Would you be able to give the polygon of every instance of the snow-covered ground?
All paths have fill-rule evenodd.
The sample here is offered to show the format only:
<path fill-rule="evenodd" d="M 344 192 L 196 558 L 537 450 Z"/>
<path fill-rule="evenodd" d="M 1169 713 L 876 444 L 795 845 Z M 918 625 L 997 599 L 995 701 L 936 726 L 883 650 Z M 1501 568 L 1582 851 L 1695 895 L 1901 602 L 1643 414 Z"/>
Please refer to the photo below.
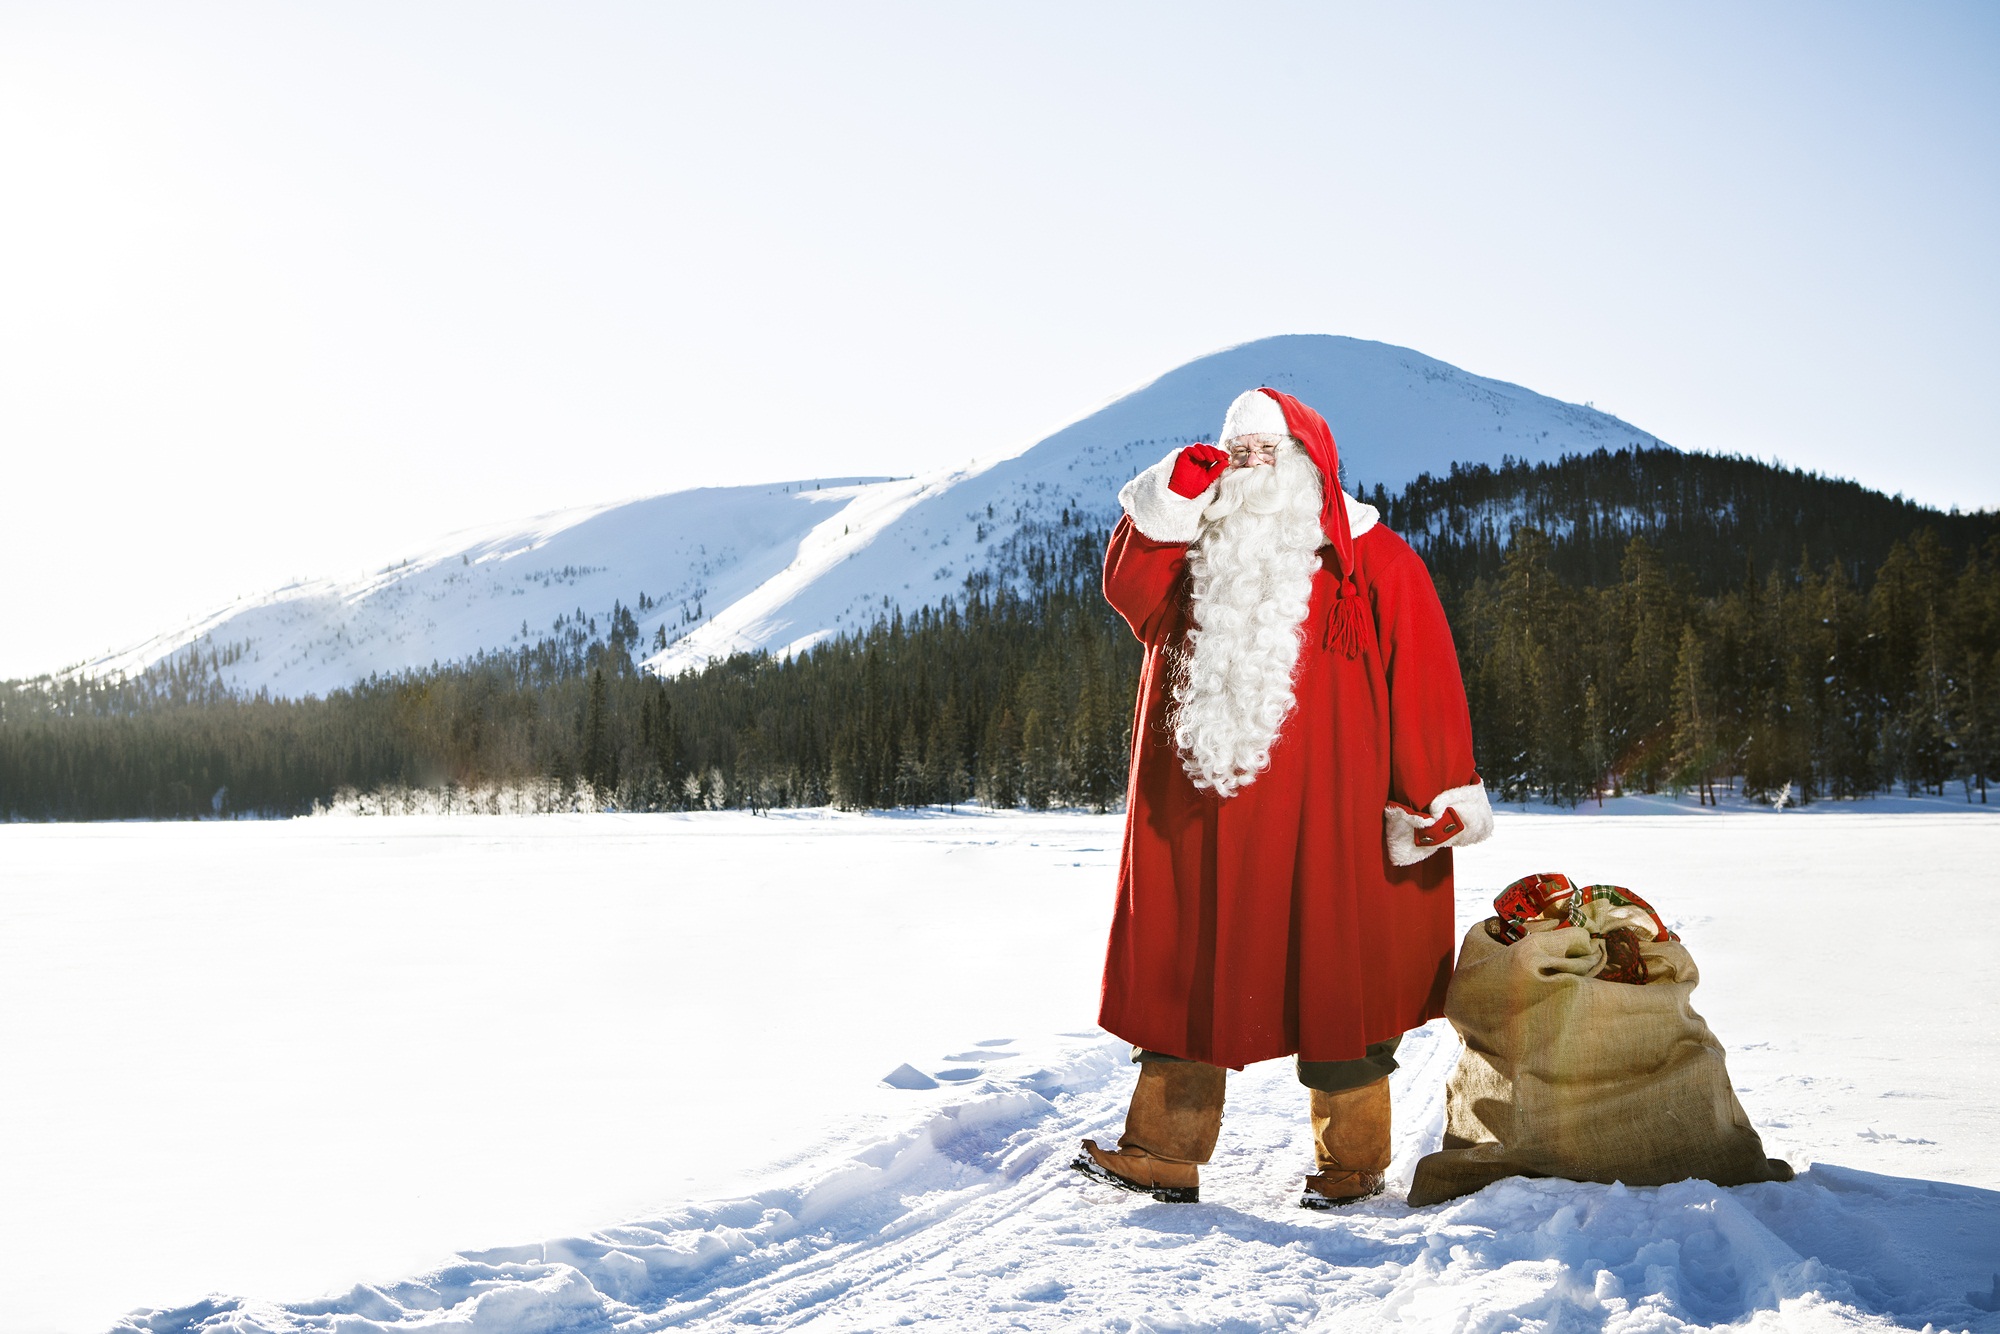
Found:
<path fill-rule="evenodd" d="M 935 471 L 909 479 L 847 478 L 693 490 L 575 510 L 456 535 L 358 578 L 314 579 L 245 599 L 84 666 L 92 675 L 134 671 L 177 652 L 215 653 L 221 677 L 234 688 L 292 696 L 320 694 L 366 677 L 518 645 L 551 633 L 558 617 L 595 619 L 601 635 L 614 601 L 634 610 L 645 646 L 664 630 L 667 643 L 650 662 L 668 674 L 740 650 L 784 651 L 871 621 L 888 607 L 920 608 L 961 592 L 967 573 L 992 567 L 1004 542 L 1025 524 L 1112 516 L 1118 487 L 1177 443 L 1213 437 L 1233 396 L 1263 383 L 1295 392 L 1326 413 L 1340 440 L 1350 486 L 1399 487 L 1422 472 L 1513 457 L 1536 460 L 1661 442 L 1611 415 L 1473 374 L 1408 349 L 1340 336 L 1290 335 L 1247 342 L 1178 367 L 1006 459 L 968 460 L 942 424 Z"/>
<path fill-rule="evenodd" d="M 1451 1205 L 1413 1212 L 1395 1195 L 1326 1216 L 1293 1205 L 1308 1153 L 1303 1094 L 1280 1061 L 1233 1076 L 1222 1146 L 1197 1206 L 1166 1206 L 1115 1193 L 1064 1169 L 1078 1137 L 1116 1131 L 1133 1070 L 1090 1022 L 1117 847 L 1117 818 L 1068 815 L 414 817 L 273 823 L 0 827 L 0 1330 L 99 1331 L 142 1304 L 124 1327 L 152 1330 L 630 1330 L 759 1324 L 863 1331 L 916 1322 L 956 1329 L 1417 1329 L 2000 1328 L 2000 821 L 1980 809 L 1577 818 L 1507 813 L 1495 840 L 1461 857 L 1461 916 L 1469 922 L 1504 881 L 1540 868 L 1639 888 L 1680 928 L 1705 971 L 1697 1003 L 1730 1050 L 1731 1069 L 1769 1150 L 1806 1170 L 1790 1185 L 1643 1189 L 1513 1180 Z M 1437 1138 L 1454 1039 L 1437 1027 L 1410 1041 L 1397 1083 L 1397 1180 Z"/>

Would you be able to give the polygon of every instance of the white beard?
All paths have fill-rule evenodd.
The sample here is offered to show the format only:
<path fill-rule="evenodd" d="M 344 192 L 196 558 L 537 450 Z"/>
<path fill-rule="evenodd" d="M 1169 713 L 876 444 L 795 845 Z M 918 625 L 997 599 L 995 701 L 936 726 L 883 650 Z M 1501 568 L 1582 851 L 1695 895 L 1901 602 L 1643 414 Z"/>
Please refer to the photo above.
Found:
<path fill-rule="evenodd" d="M 1293 680 L 1323 535 L 1320 520 L 1322 490 L 1318 468 L 1294 440 L 1279 448 L 1275 466 L 1229 471 L 1202 516 L 1202 531 L 1189 549 L 1194 627 L 1173 685 L 1169 721 L 1185 770 L 1194 784 L 1227 799 L 1269 766 L 1271 749 L 1295 704 Z"/>

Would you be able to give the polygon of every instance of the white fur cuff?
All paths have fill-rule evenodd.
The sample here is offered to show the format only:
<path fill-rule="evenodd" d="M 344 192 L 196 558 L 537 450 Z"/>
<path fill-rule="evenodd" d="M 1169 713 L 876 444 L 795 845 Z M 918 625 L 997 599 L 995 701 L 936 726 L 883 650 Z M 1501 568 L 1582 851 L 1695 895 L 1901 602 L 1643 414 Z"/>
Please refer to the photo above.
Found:
<path fill-rule="evenodd" d="M 1119 493 L 1119 503 L 1142 534 L 1154 542 L 1190 544 L 1199 534 L 1201 519 L 1211 496 L 1206 491 L 1193 498 L 1183 497 L 1172 491 L 1168 484 L 1180 451 L 1176 449 L 1159 463 L 1145 470 L 1125 485 Z"/>
<path fill-rule="evenodd" d="M 1493 829 L 1493 813 L 1482 783 L 1476 782 L 1470 785 L 1448 789 L 1438 794 L 1430 803 L 1428 817 L 1395 804 L 1385 808 L 1385 838 L 1391 862 L 1398 866 L 1415 865 L 1443 847 L 1460 847 L 1480 842 L 1489 837 Z M 1416 841 L 1417 830 L 1431 828 L 1447 808 L 1453 808 L 1464 826 L 1460 831 L 1429 846 L 1420 846 Z"/>

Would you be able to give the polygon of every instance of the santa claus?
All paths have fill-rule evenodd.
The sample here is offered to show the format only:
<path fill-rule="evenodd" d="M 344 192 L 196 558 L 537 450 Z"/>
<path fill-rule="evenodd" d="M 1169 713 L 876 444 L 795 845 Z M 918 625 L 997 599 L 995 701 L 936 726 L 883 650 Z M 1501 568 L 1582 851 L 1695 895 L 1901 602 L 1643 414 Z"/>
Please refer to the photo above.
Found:
<path fill-rule="evenodd" d="M 1473 762 L 1468 711 L 1448 625 L 1423 561 L 1366 506 L 1341 491 L 1336 445 L 1324 418 L 1291 396 L 1268 388 L 1242 394 L 1227 410 L 1220 446 L 1180 449 L 1124 486 L 1105 565 L 1105 595 L 1146 647 L 1135 715 L 1119 896 L 1109 942 L 1099 1022 L 1132 1044 L 1140 1075 L 1116 1150 L 1086 1140 L 1075 1166 L 1110 1183 L 1170 1201 L 1192 1201 L 1220 1130 L 1226 1069 L 1290 1055 L 1309 1094 L 1318 1170 L 1308 1175 L 1301 1204 L 1323 1208 L 1378 1193 L 1390 1158 L 1389 1076 L 1400 1035 L 1441 1013 L 1454 947 L 1451 849 L 1487 837 L 1493 815 Z"/>

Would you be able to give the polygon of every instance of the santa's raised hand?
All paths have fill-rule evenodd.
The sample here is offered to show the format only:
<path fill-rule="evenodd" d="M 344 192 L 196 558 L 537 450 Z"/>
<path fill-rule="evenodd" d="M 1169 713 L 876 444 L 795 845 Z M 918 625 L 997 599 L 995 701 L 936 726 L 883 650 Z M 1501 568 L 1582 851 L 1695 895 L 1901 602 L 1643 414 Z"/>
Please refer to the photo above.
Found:
<path fill-rule="evenodd" d="M 1207 444 L 1196 444 L 1184 448 L 1177 457 L 1168 484 L 1169 489 L 1175 494 L 1188 499 L 1199 497 L 1223 475 L 1231 461 L 1231 455 L 1223 449 Z"/>

